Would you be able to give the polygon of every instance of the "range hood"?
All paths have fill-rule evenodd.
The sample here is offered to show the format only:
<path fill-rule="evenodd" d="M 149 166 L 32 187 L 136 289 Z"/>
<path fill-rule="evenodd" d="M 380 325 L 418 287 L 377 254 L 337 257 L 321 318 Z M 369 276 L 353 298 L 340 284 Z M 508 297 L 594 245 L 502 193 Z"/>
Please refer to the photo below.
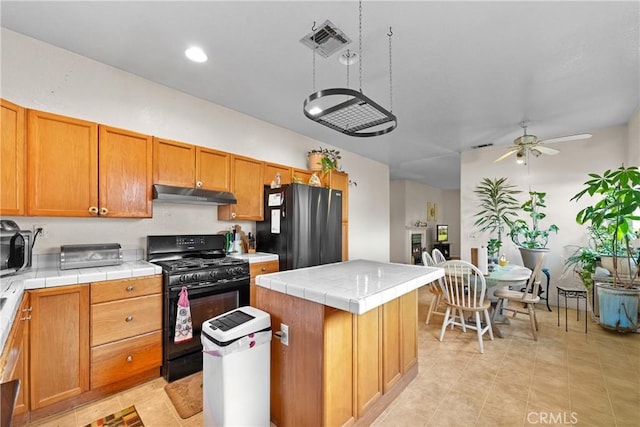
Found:
<path fill-rule="evenodd" d="M 153 200 L 170 202 L 174 203 L 191 204 L 222 205 L 236 204 L 237 200 L 233 194 L 229 192 L 190 188 L 153 184 Z"/>

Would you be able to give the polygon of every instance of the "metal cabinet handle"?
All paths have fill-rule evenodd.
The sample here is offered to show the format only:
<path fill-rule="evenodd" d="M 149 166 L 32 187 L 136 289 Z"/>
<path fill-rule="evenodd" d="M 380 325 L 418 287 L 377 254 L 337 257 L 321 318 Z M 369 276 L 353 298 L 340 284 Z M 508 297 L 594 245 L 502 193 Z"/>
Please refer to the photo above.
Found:
<path fill-rule="evenodd" d="M 32 307 L 27 308 L 23 309 L 22 308 L 22 312 L 31 312 L 33 310 Z"/>
<path fill-rule="evenodd" d="M 197 181 L 196 183 L 196 187 L 198 188 L 202 188 L 203 184 L 203 182 L 201 181 Z"/>
<path fill-rule="evenodd" d="M 109 211 L 107 208 L 103 207 L 99 209 L 99 215 L 106 215 L 110 212 Z"/>
<path fill-rule="evenodd" d="M 128 355 L 126 359 L 127 362 L 129 362 L 133 361 L 133 357 L 132 355 Z"/>
<path fill-rule="evenodd" d="M 134 287 L 130 285 L 130 287 L 129 285 L 126 289 L 126 291 L 130 292 L 134 290 Z"/>
<path fill-rule="evenodd" d="M 26 317 L 21 317 L 20 320 L 23 321 L 27 320 L 31 320 L 31 316 L 30 315 Z"/>
<path fill-rule="evenodd" d="M 127 316 L 125 319 L 126 323 L 127 322 L 133 321 L 133 316 Z"/>
<path fill-rule="evenodd" d="M 236 213 L 234 212 L 231 213 L 231 218 L 235 218 L 234 219 L 236 218 Z"/>
<path fill-rule="evenodd" d="M 88 210 L 90 214 L 95 215 L 99 214 L 98 213 L 98 208 L 94 206 L 90 206 Z"/>
<path fill-rule="evenodd" d="M 265 271 L 268 269 L 266 267 L 262 267 L 261 270 L 261 271 Z"/>

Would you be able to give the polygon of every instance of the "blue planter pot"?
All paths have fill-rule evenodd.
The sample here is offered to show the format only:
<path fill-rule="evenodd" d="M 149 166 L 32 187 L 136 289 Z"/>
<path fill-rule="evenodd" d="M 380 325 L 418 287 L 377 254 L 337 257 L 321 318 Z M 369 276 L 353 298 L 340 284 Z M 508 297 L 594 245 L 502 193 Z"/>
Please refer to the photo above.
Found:
<path fill-rule="evenodd" d="M 600 324 L 603 328 L 623 332 L 632 332 L 638 329 L 638 307 L 640 296 L 640 289 L 633 288 L 629 289 L 619 288 L 615 288 L 610 285 L 605 283 L 596 283 L 596 289 L 599 307 Z"/>

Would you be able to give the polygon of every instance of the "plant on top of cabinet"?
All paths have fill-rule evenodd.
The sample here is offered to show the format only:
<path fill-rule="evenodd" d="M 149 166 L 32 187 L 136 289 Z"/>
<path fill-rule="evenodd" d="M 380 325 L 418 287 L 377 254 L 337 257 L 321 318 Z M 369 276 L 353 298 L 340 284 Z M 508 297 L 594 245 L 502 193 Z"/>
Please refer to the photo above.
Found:
<path fill-rule="evenodd" d="M 313 149 L 308 152 L 308 161 L 309 169 L 313 171 L 322 171 L 323 174 L 327 174 L 330 170 L 338 170 L 338 160 L 341 159 L 340 151 L 333 149 L 321 148 Z"/>
<path fill-rule="evenodd" d="M 72 118 L 29 109 L 27 116 L 27 214 L 37 216 L 64 216 L 151 217 L 152 213 L 151 194 L 152 174 L 152 140 L 150 136 Z"/>

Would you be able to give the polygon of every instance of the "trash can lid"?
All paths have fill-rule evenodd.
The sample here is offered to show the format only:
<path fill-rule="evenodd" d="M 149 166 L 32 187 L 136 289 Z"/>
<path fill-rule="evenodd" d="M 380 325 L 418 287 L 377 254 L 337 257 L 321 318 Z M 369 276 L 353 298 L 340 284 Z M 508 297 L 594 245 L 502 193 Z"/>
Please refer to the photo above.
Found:
<path fill-rule="evenodd" d="M 271 325 L 270 322 L 270 314 L 250 306 L 245 306 L 229 311 L 202 323 L 202 331 L 216 341 L 220 343 L 230 342 L 247 335 L 264 330 L 269 330 Z"/>

